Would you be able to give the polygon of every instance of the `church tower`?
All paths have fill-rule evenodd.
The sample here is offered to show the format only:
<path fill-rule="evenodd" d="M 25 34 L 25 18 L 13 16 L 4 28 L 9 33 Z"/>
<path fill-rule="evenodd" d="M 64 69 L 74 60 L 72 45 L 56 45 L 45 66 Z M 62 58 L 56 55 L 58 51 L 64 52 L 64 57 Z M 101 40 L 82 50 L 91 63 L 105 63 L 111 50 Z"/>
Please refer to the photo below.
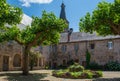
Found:
<path fill-rule="evenodd" d="M 68 25 L 68 27 L 64 29 L 64 32 L 68 32 L 69 26 L 69 22 L 66 17 L 65 8 L 65 6 L 63 2 L 62 1 L 61 7 L 60 18 L 64 20 L 65 20 Z"/>

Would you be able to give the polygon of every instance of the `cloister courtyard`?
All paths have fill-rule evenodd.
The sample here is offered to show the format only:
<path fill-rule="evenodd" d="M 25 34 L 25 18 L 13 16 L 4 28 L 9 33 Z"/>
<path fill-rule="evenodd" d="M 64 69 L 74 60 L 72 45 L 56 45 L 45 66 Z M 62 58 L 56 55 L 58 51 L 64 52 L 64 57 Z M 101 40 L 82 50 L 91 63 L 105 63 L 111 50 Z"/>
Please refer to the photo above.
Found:
<path fill-rule="evenodd" d="M 120 81 L 120 0 L 108 1 L 101 1 L 97 0 L 96 3 L 88 2 L 90 0 L 86 0 L 82 6 L 82 2 L 74 1 L 68 4 L 68 2 L 63 2 L 66 0 L 59 2 L 56 0 L 15 0 L 17 1 L 9 0 L 0 0 L 0 81 Z M 84 9 L 90 5 L 84 6 L 83 5 L 89 4 L 87 3 L 98 6 L 96 8 L 88 10 Z M 43 8 L 41 4 L 46 4 L 46 8 Z M 60 10 L 59 18 L 57 12 L 58 12 Z M 37 11 L 41 12 L 38 16 Z M 82 11 L 84 11 L 84 18 L 83 16 Z M 71 5 L 76 5 L 76 8 Z M 24 8 L 26 7 L 32 7 L 30 8 Z M 68 18 L 66 13 L 66 12 L 68 13 Z M 58 8 L 61 7 L 61 10 Z M 88 11 L 92 11 L 92 13 Z M 17 4 L 20 3 L 20 5 Z"/>
<path fill-rule="evenodd" d="M 22 73 L 21 75 L 22 71 L 5 71 L 7 72 L 3 71 L 5 72 L 0 72 L 0 81 L 120 81 L 120 72 L 118 71 L 103 71 L 103 77 L 102 78 L 90 79 L 69 79 L 61 78 L 57 78 L 53 76 L 52 75 L 52 70 L 34 70 L 29 72 L 31 73 L 27 76 L 23 76 Z"/>

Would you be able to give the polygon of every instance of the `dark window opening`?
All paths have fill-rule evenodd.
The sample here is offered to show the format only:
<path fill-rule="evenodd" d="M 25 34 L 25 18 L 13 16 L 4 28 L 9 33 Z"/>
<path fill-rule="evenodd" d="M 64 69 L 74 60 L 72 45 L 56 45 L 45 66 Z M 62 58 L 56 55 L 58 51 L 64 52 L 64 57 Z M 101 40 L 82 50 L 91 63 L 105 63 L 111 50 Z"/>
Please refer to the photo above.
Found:
<path fill-rule="evenodd" d="M 93 49 L 95 48 L 95 44 L 90 44 L 90 48 Z"/>

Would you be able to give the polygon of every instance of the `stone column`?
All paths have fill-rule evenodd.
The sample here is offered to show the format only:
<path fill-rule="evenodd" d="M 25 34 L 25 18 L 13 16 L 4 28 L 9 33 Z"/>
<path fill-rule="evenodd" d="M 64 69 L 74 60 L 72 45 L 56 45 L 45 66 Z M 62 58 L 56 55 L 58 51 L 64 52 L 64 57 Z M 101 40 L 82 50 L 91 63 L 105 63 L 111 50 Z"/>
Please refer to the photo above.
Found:
<path fill-rule="evenodd" d="M 14 63 L 14 54 L 13 56 L 9 56 L 9 70 L 14 70 L 13 61 Z"/>
<path fill-rule="evenodd" d="M 37 70 L 39 67 L 39 58 L 37 58 Z"/>
<path fill-rule="evenodd" d="M 41 65 L 42 69 L 44 64 L 43 63 L 43 56 L 41 59 Z"/>

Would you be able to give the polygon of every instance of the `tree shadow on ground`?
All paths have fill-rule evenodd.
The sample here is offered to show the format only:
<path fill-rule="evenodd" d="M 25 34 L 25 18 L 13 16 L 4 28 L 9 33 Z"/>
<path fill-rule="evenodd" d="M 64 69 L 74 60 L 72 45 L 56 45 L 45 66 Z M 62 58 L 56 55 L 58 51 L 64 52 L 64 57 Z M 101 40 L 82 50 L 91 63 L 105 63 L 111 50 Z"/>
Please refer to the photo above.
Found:
<path fill-rule="evenodd" d="M 120 77 L 118 78 L 97 78 L 91 81 L 120 81 Z"/>
<path fill-rule="evenodd" d="M 26 76 L 25 76 L 20 73 L 6 73 L 4 74 L 0 74 L 0 78 L 2 75 L 2 77 L 7 76 L 3 79 L 6 81 L 50 81 L 48 80 L 40 80 L 45 78 L 46 77 L 47 77 L 48 74 L 46 73 L 32 73 Z"/>

